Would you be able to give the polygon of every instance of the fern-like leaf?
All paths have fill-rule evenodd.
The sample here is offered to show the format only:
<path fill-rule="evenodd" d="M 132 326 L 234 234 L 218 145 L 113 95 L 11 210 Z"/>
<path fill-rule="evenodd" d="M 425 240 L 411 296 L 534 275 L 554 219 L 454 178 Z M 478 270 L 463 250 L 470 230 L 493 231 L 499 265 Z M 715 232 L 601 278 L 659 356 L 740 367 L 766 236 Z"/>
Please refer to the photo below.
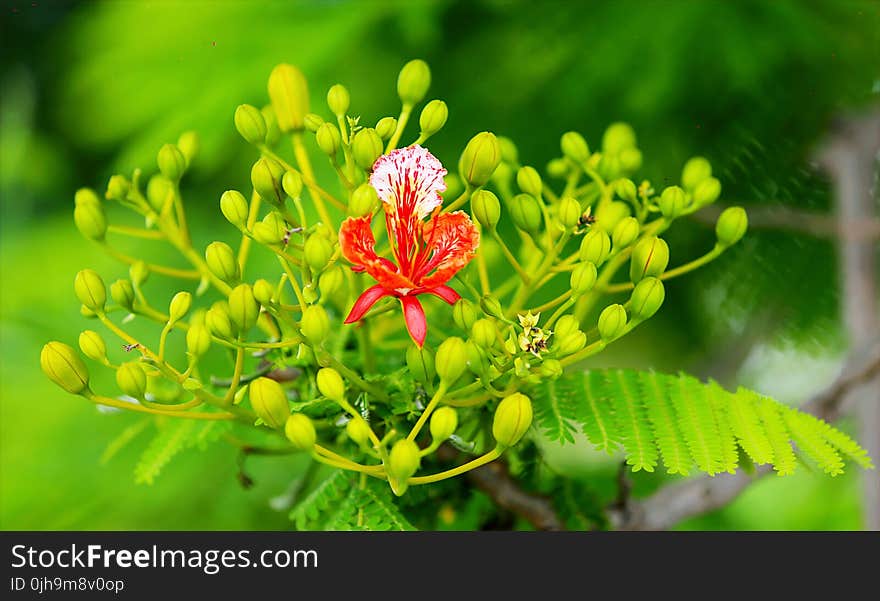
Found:
<path fill-rule="evenodd" d="M 868 454 L 848 436 L 820 419 L 743 388 L 731 394 L 715 382 L 703 383 L 685 374 L 669 375 L 631 370 L 611 369 L 564 375 L 552 384 L 546 383 L 534 389 L 536 423 L 550 439 L 564 442 L 572 440 L 572 423 L 578 423 L 587 437 L 597 448 L 611 452 L 621 445 L 633 471 L 652 471 L 661 460 L 669 473 L 688 474 L 694 466 L 710 475 L 735 471 L 746 464 L 771 464 L 780 476 L 794 473 L 800 457 L 831 475 L 843 473 L 844 457 L 865 468 L 874 467 Z"/>
<path fill-rule="evenodd" d="M 301 501 L 292 509 L 289 516 L 298 530 L 318 529 L 314 527 L 331 505 L 339 504 L 350 492 L 351 488 L 352 473 L 341 470 L 337 470 L 332 473 L 319 484 Z"/>
<path fill-rule="evenodd" d="M 230 427 L 229 423 L 215 420 L 202 422 L 186 419 L 173 419 L 162 423 L 158 433 L 148 445 L 142 454 L 139 461 L 134 470 L 136 483 L 152 484 L 166 465 L 177 455 L 184 450 L 194 447 L 204 449 L 207 444 L 218 439 L 223 432 Z"/>

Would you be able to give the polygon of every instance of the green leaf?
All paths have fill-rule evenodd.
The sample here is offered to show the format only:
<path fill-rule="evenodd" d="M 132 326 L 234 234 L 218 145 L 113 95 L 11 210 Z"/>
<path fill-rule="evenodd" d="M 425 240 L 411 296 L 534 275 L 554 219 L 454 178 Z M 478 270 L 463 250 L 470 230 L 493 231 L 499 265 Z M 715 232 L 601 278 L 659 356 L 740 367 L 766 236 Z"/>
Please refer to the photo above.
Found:
<path fill-rule="evenodd" d="M 178 454 L 182 451 L 193 447 L 204 449 L 206 445 L 215 440 L 231 426 L 228 422 L 214 420 L 201 422 L 190 419 L 171 419 L 160 423 L 159 431 L 143 452 L 134 471 L 136 482 L 140 484 L 152 484 L 166 465 Z"/>
<path fill-rule="evenodd" d="M 867 452 L 848 436 L 820 419 L 743 388 L 731 394 L 715 382 L 704 383 L 686 374 L 670 375 L 647 371 L 608 369 L 565 375 L 553 382 L 543 383 L 532 391 L 537 426 L 551 439 L 562 442 L 573 441 L 572 424 L 578 424 L 587 438 L 598 448 L 612 452 L 620 444 L 633 471 L 652 471 L 662 461 L 668 473 L 688 474 L 694 466 L 710 475 L 750 468 L 750 464 L 771 464 L 779 475 L 791 474 L 799 464 L 798 454 L 832 476 L 844 472 L 844 457 L 865 468 L 873 467 Z"/>

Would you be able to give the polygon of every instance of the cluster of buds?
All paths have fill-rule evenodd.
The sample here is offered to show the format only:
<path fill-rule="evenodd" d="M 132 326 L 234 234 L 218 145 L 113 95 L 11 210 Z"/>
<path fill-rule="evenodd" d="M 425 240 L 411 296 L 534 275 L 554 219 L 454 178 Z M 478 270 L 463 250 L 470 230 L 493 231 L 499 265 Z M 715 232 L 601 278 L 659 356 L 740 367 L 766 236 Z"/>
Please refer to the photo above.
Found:
<path fill-rule="evenodd" d="M 521 164 L 513 141 L 484 131 L 465 142 L 453 174 L 425 146 L 446 124 L 450 111 L 441 99 L 426 100 L 431 81 L 429 65 L 414 59 L 397 76 L 400 112 L 368 121 L 341 83 L 328 88 L 325 111 L 313 111 L 307 81 L 296 67 L 282 63 L 269 74 L 266 106 L 240 105 L 233 113 L 234 127 L 254 152 L 249 191 L 228 190 L 219 197 L 219 210 L 229 225 L 230 238 L 197 245 L 190 234 L 181 184 L 198 152 L 198 137 L 190 131 L 158 151 L 155 171 L 145 182 L 141 171 L 111 177 L 103 197 L 88 188 L 76 192 L 73 218 L 82 235 L 125 265 L 128 272 L 108 286 L 93 269 L 79 271 L 72 286 L 84 317 L 99 321 L 119 343 L 110 346 L 93 328 L 82 331 L 78 342 L 82 356 L 116 373 L 116 392 L 93 391 L 86 364 L 75 349 L 59 341 L 48 342 L 39 358 L 44 371 L 62 389 L 103 406 L 178 419 L 230 420 L 284 441 L 273 450 L 308 453 L 316 461 L 387 481 L 394 492 L 456 476 L 493 460 L 528 436 L 532 418 L 531 389 L 583 363 L 657 312 L 665 299 L 664 282 L 713 260 L 745 234 L 748 219 L 741 207 L 726 208 L 716 224 L 716 244 L 704 255 L 670 269 L 670 248 L 661 235 L 677 220 L 717 200 L 721 188 L 707 160 L 695 157 L 684 166 L 679 183 L 657 193 L 650 181 L 634 179 L 643 161 L 633 129 L 621 122 L 608 127 L 595 153 L 577 131 L 561 135 L 560 156 L 547 163 L 545 179 L 536 167 Z M 179 250 L 182 265 L 165 265 L 126 255 L 117 245 L 125 236 L 153 240 Z M 455 468 L 441 469 L 433 453 L 450 439 L 476 456 Z M 168 302 L 157 302 L 148 285 L 157 277 L 183 282 Z M 308 147 L 312 144 L 336 174 L 334 182 L 318 181 Z M 139 339 L 127 327 L 133 320 L 156 323 L 156 337 Z M 418 133 L 407 146 L 400 144 L 418 108 Z M 278 267 L 257 272 L 251 257 L 258 252 Z M 137 214 L 142 227 L 115 221 L 123 210 Z M 217 355 L 229 361 L 227 373 L 213 372 Z M 166 342 L 176 336 L 185 343 L 182 355 Z"/>

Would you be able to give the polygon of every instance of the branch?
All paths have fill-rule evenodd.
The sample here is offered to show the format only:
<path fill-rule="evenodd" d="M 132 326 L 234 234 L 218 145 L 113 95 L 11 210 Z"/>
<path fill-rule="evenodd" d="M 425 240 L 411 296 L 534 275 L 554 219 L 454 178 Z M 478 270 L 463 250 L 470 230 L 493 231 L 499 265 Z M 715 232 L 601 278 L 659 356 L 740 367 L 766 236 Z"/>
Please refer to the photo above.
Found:
<path fill-rule="evenodd" d="M 605 510 L 610 522 L 616 530 L 662 530 L 670 528 L 683 520 L 724 506 L 735 498 L 754 481 L 772 471 L 769 466 L 761 466 L 752 474 L 741 472 L 732 475 L 706 476 L 666 486 L 647 499 L 632 501 L 621 507 L 618 503 Z M 828 421 L 834 420 L 840 413 L 842 402 L 850 392 L 880 374 L 880 344 L 868 358 L 859 365 L 846 368 L 832 385 L 807 401 L 801 408 Z"/>

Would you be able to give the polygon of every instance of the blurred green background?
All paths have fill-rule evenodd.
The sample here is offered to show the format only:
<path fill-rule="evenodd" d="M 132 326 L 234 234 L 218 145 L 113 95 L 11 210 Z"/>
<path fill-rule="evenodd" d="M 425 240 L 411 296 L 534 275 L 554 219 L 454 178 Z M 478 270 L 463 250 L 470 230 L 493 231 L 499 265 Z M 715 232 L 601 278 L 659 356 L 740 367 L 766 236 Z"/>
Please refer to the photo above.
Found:
<path fill-rule="evenodd" d="M 78 234 L 72 220 L 73 192 L 82 185 L 102 190 L 112 172 L 154 171 L 156 149 L 189 128 L 202 135 L 202 154 L 184 188 L 200 244 L 232 232 L 215 209 L 222 190 L 246 187 L 252 152 L 233 130 L 232 113 L 238 103 L 264 104 L 267 73 L 280 61 L 298 65 L 310 79 L 313 109 L 321 109 L 326 88 L 339 81 L 351 89 L 353 108 L 368 124 L 399 109 L 394 86 L 398 69 L 410 58 L 425 58 L 433 68 L 431 95 L 448 101 L 451 118 L 431 149 L 451 165 L 470 135 L 488 129 L 515 139 L 523 162 L 542 168 L 557 153 L 560 133 L 578 129 L 595 146 L 608 123 L 622 119 L 635 126 L 645 158 L 643 174 L 660 186 L 677 179 L 684 160 L 697 153 L 710 158 L 724 186 L 722 202 L 790 206 L 822 211 L 830 206 L 828 182 L 810 166 L 810 155 L 835 115 L 878 101 L 879 4 L 872 1 L 667 1 L 548 2 L 487 0 L 454 1 L 174 2 L 3 2 L 2 12 L 3 61 L 0 76 L 0 218 L 0 526 L 4 529 L 288 529 L 287 512 L 276 510 L 298 468 L 295 459 L 250 459 L 246 468 L 255 485 L 246 490 L 239 484 L 235 450 L 223 445 L 183 453 L 151 486 L 135 484 L 131 469 L 148 439 L 143 433 L 110 460 L 101 461 L 106 446 L 136 420 L 127 415 L 105 414 L 51 385 L 38 369 L 39 348 L 51 338 L 74 344 L 79 331 L 92 325 L 80 315 L 72 290 L 73 275 L 82 267 L 93 267 L 111 281 L 126 272 Z M 738 248 L 694 276 L 669 282 L 666 305 L 657 317 L 600 360 L 604 364 L 686 371 L 752 387 L 787 402 L 798 403 L 833 379 L 846 344 L 840 329 L 835 255 L 832 242 L 786 231 L 754 230 Z M 856 472 L 832 480 L 804 472 L 786 479 L 766 478 L 726 509 L 686 523 L 683 528 L 752 529 L 852 529 L 861 527 Z M 711 246 L 712 227 L 697 221 L 676 226 L 669 239 L 681 262 Z M 559 461 L 580 463 L 572 446 L 554 452 Z"/>

